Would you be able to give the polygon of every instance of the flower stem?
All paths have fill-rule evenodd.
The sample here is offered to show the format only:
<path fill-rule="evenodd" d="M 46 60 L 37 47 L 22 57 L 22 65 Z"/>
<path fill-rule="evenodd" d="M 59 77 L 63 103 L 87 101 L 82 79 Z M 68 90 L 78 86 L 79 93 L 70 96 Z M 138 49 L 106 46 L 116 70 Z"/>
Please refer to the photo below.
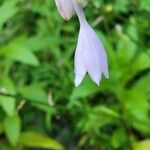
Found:
<path fill-rule="evenodd" d="M 75 0 L 71 0 L 73 1 L 73 6 L 77 14 L 80 24 L 80 25 L 84 25 L 88 24 L 86 19 L 82 8 L 79 3 Z"/>

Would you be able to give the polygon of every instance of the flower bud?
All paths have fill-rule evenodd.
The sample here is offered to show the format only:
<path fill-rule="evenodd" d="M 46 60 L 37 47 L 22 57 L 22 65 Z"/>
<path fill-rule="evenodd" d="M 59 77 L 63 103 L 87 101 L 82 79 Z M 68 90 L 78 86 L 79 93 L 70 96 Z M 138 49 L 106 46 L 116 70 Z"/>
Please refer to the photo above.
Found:
<path fill-rule="evenodd" d="M 72 16 L 74 10 L 72 2 L 72 0 L 55 0 L 56 5 L 61 16 L 66 20 L 70 20 L 70 19 Z"/>

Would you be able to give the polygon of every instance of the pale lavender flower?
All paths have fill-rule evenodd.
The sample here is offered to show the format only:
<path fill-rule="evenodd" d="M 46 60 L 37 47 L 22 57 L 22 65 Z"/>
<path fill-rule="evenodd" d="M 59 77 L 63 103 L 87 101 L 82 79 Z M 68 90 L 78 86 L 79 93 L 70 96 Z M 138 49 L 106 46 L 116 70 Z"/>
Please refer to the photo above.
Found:
<path fill-rule="evenodd" d="M 61 16 L 66 20 L 70 20 L 70 19 L 72 16 L 74 10 L 72 0 L 55 0 L 56 5 Z"/>
<path fill-rule="evenodd" d="M 84 77 L 86 73 L 88 73 L 94 82 L 99 85 L 99 83 L 101 79 L 102 73 L 104 74 L 106 78 L 109 78 L 108 66 L 107 61 L 107 56 L 103 46 L 98 37 L 94 31 L 87 22 L 82 9 L 78 3 L 77 4 L 76 0 L 73 0 L 73 5 L 76 12 L 78 16 L 80 23 L 80 30 L 78 38 L 78 42 L 75 54 L 75 80 L 74 80 L 76 88 L 79 84 L 80 84 Z"/>
<path fill-rule="evenodd" d="M 75 78 L 74 80 L 76 88 L 80 83 L 81 83 L 86 73 L 88 73 L 94 82 L 95 82 L 98 86 L 101 79 L 103 73 L 107 79 L 108 77 L 109 79 L 109 74 L 107 60 L 107 55 L 103 46 L 101 42 L 96 34 L 92 28 L 91 28 L 86 19 L 82 9 L 80 5 L 77 1 L 78 0 L 55 0 L 56 2 L 56 4 L 60 13 L 65 19 L 68 18 L 67 21 L 71 17 L 74 10 L 75 10 L 79 19 L 80 25 L 80 29 L 79 33 L 77 46 L 75 54 L 75 62 L 74 66 Z M 69 8 L 71 9 L 66 9 Z"/>

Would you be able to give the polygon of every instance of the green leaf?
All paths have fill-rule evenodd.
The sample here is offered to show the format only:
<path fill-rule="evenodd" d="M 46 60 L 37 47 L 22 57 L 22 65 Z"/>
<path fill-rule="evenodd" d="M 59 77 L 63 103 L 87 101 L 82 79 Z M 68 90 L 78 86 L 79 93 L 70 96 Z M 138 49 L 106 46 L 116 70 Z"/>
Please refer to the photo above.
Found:
<path fill-rule="evenodd" d="M 4 2 L 0 8 L 0 30 L 2 26 L 8 19 L 9 19 L 15 15 L 18 11 L 17 7 L 16 6 L 16 2 L 18 1 L 14 0 L 13 1 L 11 0 L 8 0 L 4 1 Z"/>
<path fill-rule="evenodd" d="M 37 59 L 33 53 L 26 48 L 24 47 L 19 47 L 14 49 L 13 49 L 6 54 L 6 57 L 11 59 L 17 61 L 27 64 L 37 66 L 39 63 Z"/>
<path fill-rule="evenodd" d="M 47 103 L 48 105 L 48 96 L 44 90 L 37 85 L 28 85 L 30 86 L 26 86 L 20 87 L 17 89 L 20 94 L 26 98 L 32 101 L 39 102 Z"/>
<path fill-rule="evenodd" d="M 118 61 L 120 65 L 123 65 L 129 62 L 133 57 L 134 56 L 137 49 L 137 45 L 126 35 L 122 33 L 122 34 L 119 35 L 119 38 L 117 44 L 117 51 Z M 126 44 L 127 43 L 129 44 Z"/>
<path fill-rule="evenodd" d="M 135 143 L 134 146 L 134 150 L 150 150 L 150 139 L 148 139 L 146 140 L 140 141 Z"/>
<path fill-rule="evenodd" d="M 7 115 L 12 116 L 14 114 L 15 110 L 15 100 L 16 102 L 15 98 L 11 97 L 5 96 L 0 95 L 0 105 L 3 109 Z M 12 94 L 13 94 L 17 93 L 15 92 L 15 88 L 11 80 L 7 78 L 1 78 L 0 83 L 0 88 L 1 92 Z"/>
<path fill-rule="evenodd" d="M 18 148 L 14 147 L 9 144 L 8 143 L 8 142 L 1 140 L 0 143 L 0 150 L 20 150 Z"/>
<path fill-rule="evenodd" d="M 127 28 L 127 33 L 133 40 L 138 41 L 139 39 L 137 28 L 135 24 L 135 23 L 130 24 L 132 23 L 130 23 Z M 134 19 L 133 20 L 134 22 Z"/>
<path fill-rule="evenodd" d="M 14 146 L 17 144 L 20 134 L 21 127 L 21 123 L 20 119 L 18 115 L 15 115 L 11 117 L 6 117 L 6 119 L 4 121 L 4 130 L 7 138 L 10 143 Z"/>
<path fill-rule="evenodd" d="M 86 111 L 87 116 L 86 116 L 83 118 L 81 120 L 78 125 L 81 128 L 86 132 L 90 132 L 88 131 L 92 130 L 96 132 L 99 133 L 99 129 L 104 126 L 113 122 L 114 118 L 114 113 L 116 118 L 116 113 L 115 113 L 111 110 L 103 106 L 95 106 L 97 107 L 89 108 L 88 107 L 88 111 Z M 108 110 L 112 112 L 111 113 L 109 112 L 108 114 Z"/>
<path fill-rule="evenodd" d="M 148 73 L 148 74 L 143 76 L 140 80 L 137 81 L 133 87 L 135 89 L 144 93 L 146 94 L 144 95 L 149 95 L 150 91 L 150 87 L 149 84 L 146 83 L 150 83 L 150 73 Z"/>
<path fill-rule="evenodd" d="M 128 111 L 127 110 L 128 118 L 130 121 L 130 122 L 134 127 L 135 128 L 140 131 L 144 133 L 150 133 L 150 127 L 149 129 L 150 123 L 150 119 L 148 114 L 149 110 L 149 105 L 147 96 L 144 94 L 146 93 L 144 93 L 139 90 L 135 88 L 134 87 L 131 91 L 131 89 L 125 92 L 124 93 L 123 97 L 125 101 L 124 102 L 125 106 Z"/>
<path fill-rule="evenodd" d="M 27 45 L 26 47 L 24 42 L 26 38 L 21 36 L 22 37 L 18 37 L 16 38 L 7 45 L 1 48 L 1 50 L 0 55 L 4 56 L 9 59 L 12 60 L 21 62 L 27 64 L 35 66 L 39 65 L 39 61 L 38 60 L 32 51 L 27 47 Z"/>
<path fill-rule="evenodd" d="M 130 1 L 125 1 L 115 0 L 114 6 L 113 7 L 116 12 L 126 12 L 128 10 L 129 2 Z"/>
<path fill-rule="evenodd" d="M 98 109 L 103 113 L 108 115 L 112 117 L 119 118 L 120 116 L 118 113 L 104 106 L 99 106 Z"/>
<path fill-rule="evenodd" d="M 0 135 L 3 131 L 3 126 L 1 122 L 0 123 Z"/>
<path fill-rule="evenodd" d="M 149 5 L 150 7 L 150 0 L 140 0 L 142 1 L 138 1 L 140 2 L 139 8 L 142 12 L 144 10 L 150 12 Z"/>
<path fill-rule="evenodd" d="M 15 98 L 13 98 L 5 96 L 0 96 L 0 106 L 2 107 L 6 114 L 10 116 L 14 114 L 15 106 Z"/>
<path fill-rule="evenodd" d="M 131 67 L 134 72 L 134 74 L 135 74 L 140 71 L 150 68 L 150 57 L 148 53 L 142 52 L 144 53 L 142 53 L 136 57 L 136 58 L 132 64 L 132 66 Z"/>
<path fill-rule="evenodd" d="M 143 71 L 150 68 L 150 58 L 148 54 L 149 53 L 141 52 L 143 53 L 139 53 L 139 54 L 134 56 L 133 59 L 123 66 L 120 66 L 119 70 L 116 70 L 115 73 L 119 72 L 120 70 L 121 76 L 122 76 L 120 81 L 119 82 L 120 86 L 123 82 L 124 86 L 127 82 L 128 84 L 128 81 L 132 79 L 137 75 L 139 74 L 139 72 Z M 131 65 L 130 66 L 130 67 L 127 66 Z"/>
<path fill-rule="evenodd" d="M 30 131 L 22 133 L 19 140 L 19 144 L 27 147 L 36 148 L 54 149 L 55 150 L 64 150 L 64 147 L 59 143 L 55 140 L 53 139 L 38 133 L 32 132 L 28 132 Z"/>
<path fill-rule="evenodd" d="M 112 135 L 111 140 L 112 146 L 116 149 L 118 149 L 120 146 L 121 148 L 121 146 L 126 140 L 126 136 L 124 135 L 126 135 L 125 131 L 121 128 L 120 128 L 116 130 L 115 130 L 113 134 Z"/>

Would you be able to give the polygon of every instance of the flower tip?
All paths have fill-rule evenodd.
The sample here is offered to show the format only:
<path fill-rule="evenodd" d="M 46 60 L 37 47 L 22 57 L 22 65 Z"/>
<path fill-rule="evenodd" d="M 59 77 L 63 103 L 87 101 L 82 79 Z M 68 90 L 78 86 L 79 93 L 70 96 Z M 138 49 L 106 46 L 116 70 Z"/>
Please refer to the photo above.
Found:
<path fill-rule="evenodd" d="M 75 75 L 75 81 L 74 79 L 75 87 L 78 87 L 82 81 L 84 77 L 85 76 L 79 75 Z"/>
<path fill-rule="evenodd" d="M 67 21 L 69 21 L 71 17 L 67 18 L 63 18 Z"/>
<path fill-rule="evenodd" d="M 78 87 L 79 86 L 81 82 L 79 81 L 74 81 L 75 87 Z"/>
<path fill-rule="evenodd" d="M 106 79 L 109 79 L 109 75 L 105 75 Z"/>
<path fill-rule="evenodd" d="M 76 79 L 75 78 L 74 84 L 75 82 L 75 87 L 78 87 L 80 85 L 81 81 L 82 80 Z"/>
<path fill-rule="evenodd" d="M 92 80 L 97 84 L 98 88 L 100 85 L 100 81 L 96 81 Z"/>
<path fill-rule="evenodd" d="M 89 73 L 90 76 L 94 83 L 95 82 L 99 87 L 100 84 L 102 73 L 91 73 L 93 74 Z"/>
<path fill-rule="evenodd" d="M 99 82 L 97 83 L 96 83 L 98 87 L 100 86 L 100 82 Z"/>
<path fill-rule="evenodd" d="M 81 84 L 76 83 L 75 82 L 75 87 L 77 87 Z"/>
<path fill-rule="evenodd" d="M 71 16 L 68 17 L 61 15 L 64 20 L 69 21 L 71 17 Z"/>
<path fill-rule="evenodd" d="M 108 71 L 104 73 L 104 76 L 107 78 L 105 79 L 109 79 L 109 72 Z"/>

